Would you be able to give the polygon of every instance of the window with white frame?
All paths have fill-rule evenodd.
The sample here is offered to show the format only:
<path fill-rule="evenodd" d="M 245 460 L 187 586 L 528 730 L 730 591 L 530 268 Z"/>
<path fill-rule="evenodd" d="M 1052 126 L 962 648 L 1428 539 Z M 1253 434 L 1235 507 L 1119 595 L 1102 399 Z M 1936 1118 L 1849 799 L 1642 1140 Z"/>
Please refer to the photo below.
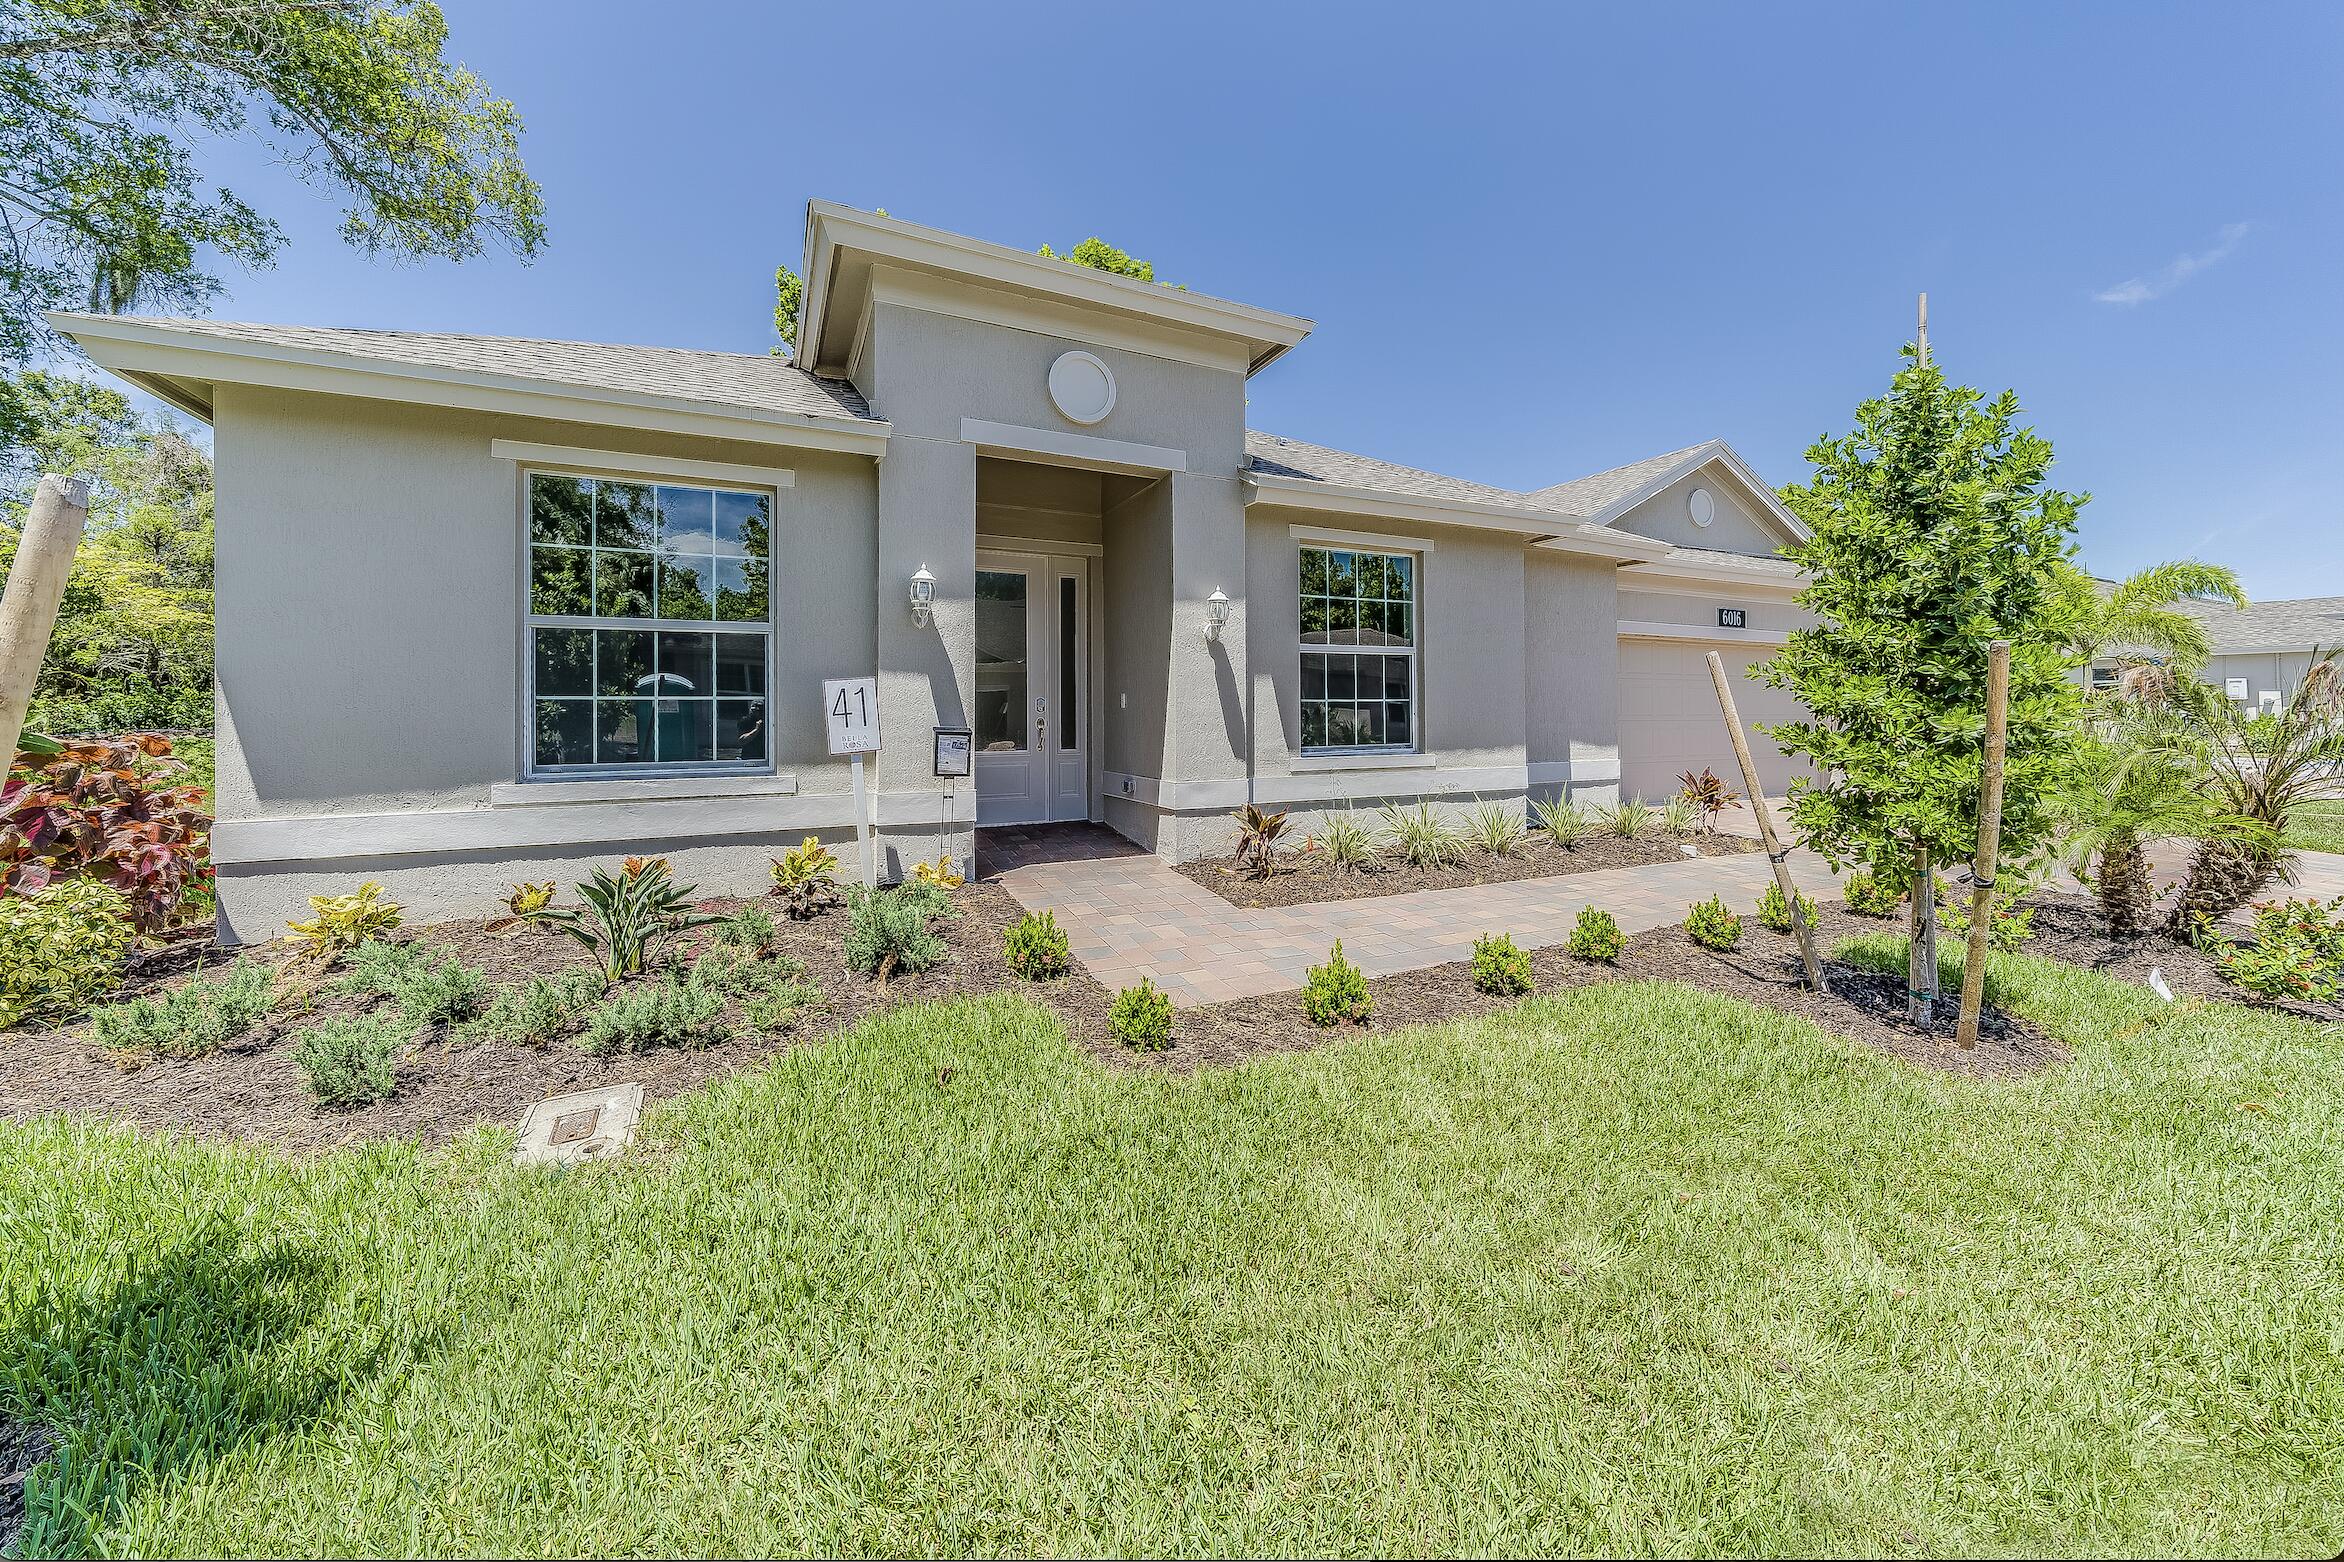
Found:
<path fill-rule="evenodd" d="M 527 476 L 528 587 L 525 680 L 529 727 L 527 773 L 533 776 L 684 771 L 761 771 L 769 765 L 771 493 L 532 471 Z"/>
<path fill-rule="evenodd" d="M 1301 746 L 1305 753 L 1408 752 L 1419 746 L 1421 726 L 1418 714 L 1418 554 L 1305 544 L 1300 549 Z"/>

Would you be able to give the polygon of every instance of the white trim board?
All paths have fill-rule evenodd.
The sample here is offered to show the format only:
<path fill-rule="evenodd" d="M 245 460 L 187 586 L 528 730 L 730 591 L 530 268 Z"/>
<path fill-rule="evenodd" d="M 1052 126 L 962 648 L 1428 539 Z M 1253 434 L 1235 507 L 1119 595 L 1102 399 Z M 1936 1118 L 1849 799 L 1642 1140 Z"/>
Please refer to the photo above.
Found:
<path fill-rule="evenodd" d="M 1241 375 L 1248 370 L 1248 358 L 1243 348 L 1222 345 L 1222 340 L 1144 321 L 1120 320 L 1053 300 L 1021 296 L 996 288 L 883 266 L 872 267 L 869 302 L 858 321 L 855 340 L 858 348 L 869 329 L 874 305 L 886 304 L 1047 337 L 1054 341 L 1084 343 Z"/>
<path fill-rule="evenodd" d="M 1103 544 L 1010 536 L 980 532 L 975 535 L 976 547 L 981 550 L 1035 554 L 1047 556 L 1102 558 L 1104 553 Z"/>
<path fill-rule="evenodd" d="M 1400 552 L 1428 553 L 1436 550 L 1436 543 L 1429 539 L 1355 532 L 1308 524 L 1295 524 L 1288 527 L 1289 537 L 1299 542 Z"/>
<path fill-rule="evenodd" d="M 959 438 L 985 454 L 1040 461 L 1088 470 L 1108 470 L 1128 475 L 1151 476 L 1188 471 L 1185 451 L 1090 435 L 1020 426 L 964 417 L 960 420 Z"/>
<path fill-rule="evenodd" d="M 490 457 L 545 468 L 572 468 L 595 474 L 681 478 L 739 484 L 776 490 L 794 487 L 796 477 L 791 469 L 762 467 L 495 438 L 490 441 Z"/>
<path fill-rule="evenodd" d="M 1587 526 L 1558 512 L 1394 493 L 1250 471 L 1242 474 L 1246 505 L 1332 513 L 1371 519 L 1393 519 L 1511 533 L 1537 545 L 1559 551 L 1587 553 L 1623 560 L 1646 560 L 1666 551 L 1670 544 Z"/>

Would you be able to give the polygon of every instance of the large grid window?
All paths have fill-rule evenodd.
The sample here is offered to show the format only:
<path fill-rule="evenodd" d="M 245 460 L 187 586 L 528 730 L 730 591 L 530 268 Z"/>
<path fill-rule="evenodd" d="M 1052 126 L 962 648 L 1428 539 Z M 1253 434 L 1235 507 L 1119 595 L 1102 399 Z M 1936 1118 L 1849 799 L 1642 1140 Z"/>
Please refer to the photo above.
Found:
<path fill-rule="evenodd" d="M 1301 742 L 1304 752 L 1408 751 L 1417 747 L 1418 556 L 1304 545 L 1300 551 Z"/>
<path fill-rule="evenodd" d="M 532 774 L 557 774 L 638 768 L 757 769 L 768 761 L 769 718 L 771 497 L 765 493 L 622 481 L 540 472 L 528 476 L 529 599 L 527 668 Z"/>

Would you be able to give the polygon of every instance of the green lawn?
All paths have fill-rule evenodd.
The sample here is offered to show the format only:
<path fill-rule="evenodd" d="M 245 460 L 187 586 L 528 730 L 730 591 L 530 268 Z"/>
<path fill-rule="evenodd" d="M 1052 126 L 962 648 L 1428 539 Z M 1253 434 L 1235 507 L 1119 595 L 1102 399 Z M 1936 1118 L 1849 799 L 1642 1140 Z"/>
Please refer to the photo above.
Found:
<path fill-rule="evenodd" d="M 2303 804 L 2291 812 L 2284 838 L 2284 845 L 2297 849 L 2344 853 L 2344 801 Z"/>
<path fill-rule="evenodd" d="M 2000 961 L 2002 990 L 2078 1047 L 2073 1065 L 2021 1083 L 1937 1077 L 1728 1000 L 1653 984 L 1579 990 L 1470 1025 L 1377 1037 L 1187 1078 L 1101 1069 L 1038 1010 L 1011 999 L 901 1012 L 658 1111 L 636 1156 L 566 1175 L 517 1173 L 490 1131 L 442 1156 L 377 1145 L 294 1165 L 257 1150 L 165 1145 L 89 1124 L 0 1128 L 0 1404 L 73 1429 L 62 1471 L 36 1490 L 30 1547 L 160 1553 L 1247 1552 L 2335 1552 L 2344 1535 L 2344 1070 L 2332 1032 L 2224 1005 L 2164 1007 L 2142 989 L 2027 959 Z"/>

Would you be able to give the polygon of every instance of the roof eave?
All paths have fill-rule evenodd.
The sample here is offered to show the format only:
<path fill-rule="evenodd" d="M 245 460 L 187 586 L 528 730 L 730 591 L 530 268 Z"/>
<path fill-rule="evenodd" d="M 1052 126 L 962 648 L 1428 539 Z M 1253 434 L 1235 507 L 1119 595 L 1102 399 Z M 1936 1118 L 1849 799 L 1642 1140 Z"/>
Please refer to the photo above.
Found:
<path fill-rule="evenodd" d="M 1617 558 L 1645 558 L 1664 545 L 1572 524 L 1558 527 L 1566 518 L 1537 508 L 1504 506 L 1454 499 L 1446 499 L 1255 472 L 1245 473 L 1246 504 L 1505 532 L 1522 537 L 1532 545 Z"/>
<path fill-rule="evenodd" d="M 1637 488 L 1584 517 L 1589 523 L 1607 527 L 1690 473 L 1714 461 L 1723 465 L 1759 504 L 1764 515 L 1797 544 L 1809 540 L 1810 530 L 1723 440 L 1712 439 L 1695 448 Z"/>
<path fill-rule="evenodd" d="M 167 395 L 165 379 L 202 385 L 243 384 L 658 431 L 880 455 L 892 431 L 884 420 L 796 413 L 667 397 L 594 385 L 447 368 L 276 344 L 239 341 L 136 321 L 51 312 L 49 324 L 74 340 L 97 365 L 179 407 L 211 422 L 210 396 L 195 404 L 184 390 Z"/>

